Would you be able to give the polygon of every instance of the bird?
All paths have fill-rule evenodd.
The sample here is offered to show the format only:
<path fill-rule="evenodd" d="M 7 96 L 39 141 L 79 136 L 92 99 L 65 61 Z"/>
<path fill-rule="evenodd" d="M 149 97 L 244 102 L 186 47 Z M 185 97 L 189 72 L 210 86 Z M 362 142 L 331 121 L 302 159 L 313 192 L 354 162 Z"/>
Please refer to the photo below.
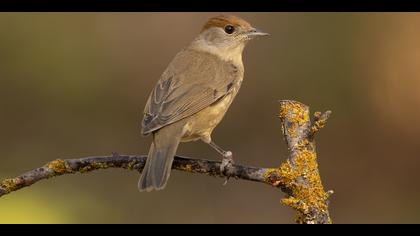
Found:
<path fill-rule="evenodd" d="M 213 142 L 211 136 L 213 130 L 220 122 L 240 89 L 244 74 L 244 68 L 242 58 L 243 50 L 249 41 L 269 34 L 255 28 L 245 20 L 233 15 L 219 15 L 209 19 L 202 28 L 198 36 L 187 46 L 177 53 L 162 74 L 150 94 L 144 109 L 141 132 L 145 136 L 151 134 L 153 138 L 145 165 L 142 171 L 138 186 L 139 190 L 148 192 L 165 188 L 171 173 L 172 165 L 179 143 L 201 140 L 210 146 L 223 156 L 224 163 L 233 163 L 232 152 L 226 151 Z"/>

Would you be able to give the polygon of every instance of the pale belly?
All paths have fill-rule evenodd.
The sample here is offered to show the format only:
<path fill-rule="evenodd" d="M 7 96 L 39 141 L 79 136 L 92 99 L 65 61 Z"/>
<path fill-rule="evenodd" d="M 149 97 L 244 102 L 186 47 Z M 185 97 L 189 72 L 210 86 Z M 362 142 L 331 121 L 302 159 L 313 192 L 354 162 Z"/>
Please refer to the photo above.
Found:
<path fill-rule="evenodd" d="M 192 116 L 188 119 L 184 127 L 184 135 L 181 140 L 183 142 L 194 141 L 200 139 L 207 143 L 211 141 L 211 134 L 213 130 L 221 121 L 232 102 L 236 94 L 236 91 L 227 95 L 215 104 L 206 108 Z"/>

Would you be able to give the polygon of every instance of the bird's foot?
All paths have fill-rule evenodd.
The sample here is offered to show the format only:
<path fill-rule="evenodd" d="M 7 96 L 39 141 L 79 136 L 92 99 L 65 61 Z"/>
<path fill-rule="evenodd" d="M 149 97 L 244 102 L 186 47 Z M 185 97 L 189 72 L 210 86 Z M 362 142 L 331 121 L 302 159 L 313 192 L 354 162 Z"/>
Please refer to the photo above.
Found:
<path fill-rule="evenodd" d="M 224 187 L 227 183 L 230 176 L 230 171 L 233 166 L 234 162 L 233 157 L 233 155 L 231 151 L 227 151 L 223 153 L 223 157 L 222 162 L 220 168 L 221 173 L 225 176 L 226 176 L 225 180 L 223 184 Z"/>

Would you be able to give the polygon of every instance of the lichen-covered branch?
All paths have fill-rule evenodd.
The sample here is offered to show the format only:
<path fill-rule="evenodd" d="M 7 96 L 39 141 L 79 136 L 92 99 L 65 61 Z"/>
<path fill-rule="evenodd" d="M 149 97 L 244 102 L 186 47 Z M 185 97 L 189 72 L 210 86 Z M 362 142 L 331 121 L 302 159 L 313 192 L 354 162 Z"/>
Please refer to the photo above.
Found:
<path fill-rule="evenodd" d="M 3 180 L 0 184 L 0 197 L 9 193 L 31 185 L 41 180 L 50 178 L 66 174 L 81 173 L 86 173 L 95 170 L 113 168 L 121 168 L 131 170 L 136 170 L 140 171 L 143 169 L 147 156 L 143 155 L 122 155 L 114 154 L 110 156 L 103 156 L 89 157 L 77 159 L 59 159 L 52 161 L 41 167 L 30 171 L 17 177 Z M 172 168 L 178 170 L 194 173 L 206 174 L 211 176 L 226 177 L 221 171 L 221 161 L 215 161 L 189 158 L 176 156 Z M 265 177 L 267 173 L 273 171 L 268 168 L 250 167 L 248 166 L 234 165 L 227 170 L 229 176 L 234 178 L 271 184 Z"/>
<path fill-rule="evenodd" d="M 297 211 L 297 222 L 310 224 L 313 223 L 331 223 L 331 220 L 328 209 L 328 198 L 333 191 L 325 192 L 323 187 L 318 169 L 314 138 L 315 133 L 326 124 L 326 122 L 331 113 L 331 110 L 324 113 L 316 112 L 314 115 L 314 122 L 312 125 L 309 114 L 309 107 L 301 103 L 294 101 L 285 100 L 280 102 L 280 112 L 279 117 L 281 121 L 283 133 L 290 152 L 290 155 L 287 161 L 281 164 L 280 168 L 273 173 L 275 182 L 273 184 L 279 184 L 287 194 L 287 197 L 281 200 L 284 204 L 293 208 Z"/>
<path fill-rule="evenodd" d="M 332 223 L 328 210 L 328 198 L 332 191 L 325 192 L 322 185 L 317 165 L 314 137 L 317 131 L 323 127 L 331 113 L 330 111 L 323 113 L 315 112 L 313 125 L 309 116 L 309 108 L 304 104 L 294 101 L 280 101 L 280 117 L 285 139 L 290 152 L 289 158 L 277 168 L 266 168 L 237 165 L 230 166 L 225 172 L 221 171 L 221 161 L 216 161 L 188 158 L 179 156 L 175 157 L 172 168 L 182 171 L 226 178 L 226 175 L 233 178 L 264 183 L 279 188 L 286 193 L 286 198 L 281 200 L 284 204 L 293 208 L 297 211 L 297 223 Z M 75 159 L 59 159 L 52 161 L 41 167 L 14 178 L 3 180 L 0 184 L 0 197 L 33 184 L 41 180 L 66 174 L 81 173 L 86 173 L 94 170 L 112 168 L 120 168 L 141 171 L 144 167 L 147 156 L 143 155 L 119 155 L 115 153 L 109 156 L 100 156 Z"/>

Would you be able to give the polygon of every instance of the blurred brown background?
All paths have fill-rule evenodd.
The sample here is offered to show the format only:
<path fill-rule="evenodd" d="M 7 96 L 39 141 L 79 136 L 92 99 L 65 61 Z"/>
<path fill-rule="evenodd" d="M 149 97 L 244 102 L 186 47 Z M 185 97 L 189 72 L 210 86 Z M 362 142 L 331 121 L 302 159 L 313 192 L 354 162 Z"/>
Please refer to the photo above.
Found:
<path fill-rule="evenodd" d="M 420 14 L 381 13 L 236 13 L 257 27 L 271 33 L 271 37 L 250 42 L 244 54 L 245 79 L 239 94 L 223 121 L 214 132 L 213 139 L 223 147 L 233 151 L 237 163 L 258 166 L 278 166 L 287 154 L 277 116 L 277 99 L 295 99 L 311 106 L 312 111 L 332 109 L 333 114 L 326 128 L 319 133 L 317 140 L 320 169 L 324 186 L 335 191 L 331 199 L 330 212 L 335 223 L 420 223 L 419 153 L 420 111 Z M 144 105 L 151 89 L 174 55 L 197 35 L 206 20 L 217 13 L 1 13 L 0 22 L 0 179 L 12 177 L 57 158 L 71 158 L 95 155 L 107 155 L 114 151 L 126 154 L 146 154 L 151 140 L 141 137 L 139 129 Z M 294 211 L 280 204 L 281 192 L 262 184 L 231 180 L 225 188 L 222 179 L 174 171 L 166 190 L 140 194 L 137 189 L 138 173 L 116 169 L 96 172 L 85 175 L 68 175 L 41 182 L 33 186 L 0 198 L 0 222 L 51 223 L 293 223 Z M 218 155 L 202 142 L 182 144 L 177 154 L 218 160 Z"/>

